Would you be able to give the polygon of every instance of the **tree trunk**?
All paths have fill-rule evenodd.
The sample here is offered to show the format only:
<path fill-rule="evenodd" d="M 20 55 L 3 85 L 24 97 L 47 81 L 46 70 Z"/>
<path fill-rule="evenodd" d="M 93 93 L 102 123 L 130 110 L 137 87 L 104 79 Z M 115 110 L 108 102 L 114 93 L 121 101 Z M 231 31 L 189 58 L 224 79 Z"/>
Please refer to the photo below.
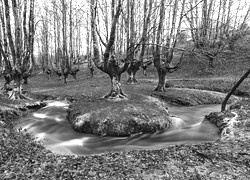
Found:
<path fill-rule="evenodd" d="M 147 67 L 145 66 L 143 67 L 142 68 L 143 72 L 143 76 L 146 77 L 147 77 L 147 70 L 146 72 Z"/>
<path fill-rule="evenodd" d="M 12 74 L 11 72 L 6 72 L 6 70 L 3 71 L 3 76 L 5 80 L 5 84 L 4 85 L 1 89 L 2 90 L 8 91 L 9 89 L 9 85 L 13 79 Z"/>
<path fill-rule="evenodd" d="M 24 73 L 23 76 L 23 80 L 24 80 L 23 84 L 28 85 L 28 77 L 32 74 L 30 73 Z"/>
<path fill-rule="evenodd" d="M 119 74 L 117 74 L 113 76 L 110 76 L 111 80 L 111 92 L 110 90 L 109 94 L 105 95 L 104 98 L 111 99 L 123 99 L 127 97 L 123 92 L 121 88 L 120 77 L 121 75 Z"/>
<path fill-rule="evenodd" d="M 15 0 L 13 0 L 12 3 L 12 7 L 14 19 L 15 35 L 15 46 L 14 43 L 11 32 L 10 15 L 9 6 L 8 1 L 4 1 L 5 5 L 5 12 L 7 28 L 9 44 L 12 54 L 13 64 L 14 68 L 12 70 L 12 75 L 14 82 L 14 88 L 9 97 L 11 99 L 19 99 L 23 98 L 22 94 L 21 93 L 21 86 L 22 74 L 21 67 L 22 63 L 21 54 L 22 49 L 21 41 L 22 43 L 21 34 L 21 24 L 20 19 L 21 19 L 19 15 L 18 6 Z"/>
<path fill-rule="evenodd" d="M 248 70 L 241 78 L 233 87 L 227 95 L 222 103 L 221 110 L 221 112 L 224 112 L 226 108 L 227 101 L 228 101 L 230 97 L 238 87 L 244 80 L 246 78 L 247 78 L 250 73 L 250 69 L 248 69 Z"/>
<path fill-rule="evenodd" d="M 63 69 L 62 70 L 64 79 L 63 79 L 65 84 L 67 84 L 67 80 L 69 73 L 69 69 L 67 68 Z"/>
<path fill-rule="evenodd" d="M 65 0 L 62 0 L 62 28 L 63 44 L 63 48 L 62 52 L 63 56 L 61 67 L 64 78 L 64 83 L 67 84 L 67 80 L 69 73 L 70 69 L 69 64 L 69 59 L 67 51 L 67 12 L 66 7 Z"/>
<path fill-rule="evenodd" d="M 131 84 L 136 83 L 138 82 L 135 77 L 135 76 L 137 72 L 140 68 L 141 62 L 136 60 L 135 60 L 131 62 L 127 70 L 128 75 L 129 73 L 129 79 L 128 77 L 127 83 L 133 83 Z"/>
<path fill-rule="evenodd" d="M 116 12 L 112 20 L 112 24 L 109 39 L 105 47 L 105 51 L 104 56 L 100 56 L 100 52 L 97 38 L 96 29 L 96 25 L 97 1 L 95 0 L 91 0 L 90 2 L 91 16 L 91 34 L 93 45 L 93 54 L 94 56 L 93 60 L 97 68 L 106 73 L 110 76 L 111 80 L 111 90 L 109 94 L 105 96 L 105 98 L 116 99 L 120 99 L 125 97 L 125 95 L 122 91 L 121 88 L 120 77 L 123 72 L 125 72 L 128 66 L 127 60 L 121 68 L 112 54 L 111 58 L 110 55 L 112 52 L 112 48 L 115 41 L 116 31 L 116 27 L 121 11 L 122 5 L 122 1 L 120 0 L 118 2 L 117 9 L 116 7 Z"/>
<path fill-rule="evenodd" d="M 134 59 L 135 52 L 135 24 L 134 15 L 135 1 L 133 0 L 132 1 L 130 0 L 129 5 L 127 8 L 129 8 L 130 12 L 128 20 L 129 20 L 130 25 L 130 36 L 127 43 L 129 44 L 129 48 L 127 52 L 127 56 L 130 61 L 129 68 L 128 66 L 127 72 L 129 75 L 129 80 L 128 78 L 127 83 L 137 83 L 137 80 L 135 79 L 135 75 L 138 70 L 139 70 L 138 63 L 136 59 Z"/>
<path fill-rule="evenodd" d="M 90 78 L 93 78 L 94 72 L 94 66 L 92 62 L 92 59 L 90 58 L 88 54 L 87 55 L 88 63 L 88 67 L 90 71 Z"/>
<path fill-rule="evenodd" d="M 164 66 L 161 61 L 161 57 L 160 46 L 161 36 L 163 29 L 163 22 L 165 14 L 165 0 L 161 0 L 160 13 L 160 17 L 157 30 L 156 40 L 156 44 L 157 44 L 155 48 L 153 53 L 154 55 L 154 60 L 153 58 L 155 68 L 157 69 L 158 75 L 158 84 L 154 91 L 159 91 L 164 92 L 165 90 L 165 82 L 166 70 Z"/>
<path fill-rule="evenodd" d="M 94 67 L 92 65 L 90 68 L 89 66 L 90 74 L 90 78 L 93 78 L 94 74 Z"/>
<path fill-rule="evenodd" d="M 165 86 L 165 80 L 166 74 L 167 72 L 165 68 L 159 68 L 157 69 L 158 75 L 158 84 L 156 88 L 155 87 L 154 91 L 164 92 L 166 91 Z"/>
<path fill-rule="evenodd" d="M 72 75 L 74 81 L 76 81 L 76 77 L 77 73 L 79 70 L 79 68 L 75 67 L 71 67 L 69 73 L 71 75 Z"/>
<path fill-rule="evenodd" d="M 28 77 L 23 77 L 24 82 L 23 83 L 23 84 L 28 85 Z"/>
<path fill-rule="evenodd" d="M 148 62 L 142 62 L 141 66 L 143 70 L 143 76 L 145 76 L 146 78 L 147 74 L 146 70 L 148 67 L 149 66 L 154 62 L 150 61 L 146 61 Z"/>
<path fill-rule="evenodd" d="M 30 5 L 30 12 L 28 17 L 27 14 L 27 0 L 24 1 L 23 4 L 20 1 L 12 0 L 12 11 L 10 11 L 10 4 L 9 6 L 10 1 L 4 0 L 4 6 L 1 8 L 4 9 L 5 19 L 5 24 L 4 19 L 2 13 L 1 14 L 2 27 L 5 32 L 6 29 L 6 35 L 4 31 L 4 35 L 8 38 L 8 43 L 4 38 L 4 50 L 0 46 L 0 50 L 4 58 L 6 70 L 5 79 L 6 80 L 5 87 L 7 89 L 7 85 L 14 79 L 14 86 L 13 90 L 9 96 L 9 98 L 14 99 L 19 99 L 26 98 L 22 93 L 22 80 L 25 73 L 29 74 L 31 71 L 33 63 L 29 61 L 32 57 L 33 50 L 33 46 L 34 40 L 33 42 L 34 30 L 33 26 L 34 20 L 33 15 L 34 5 L 34 1 L 32 0 L 29 1 Z M 27 19 L 29 16 L 29 29 L 27 29 Z M 11 21 L 10 14 L 13 18 L 13 24 Z M 10 49 L 11 54 L 7 52 L 7 49 Z M 14 37 L 12 36 L 12 32 L 14 32 Z M 8 58 L 10 54 L 11 58 Z"/>
<path fill-rule="evenodd" d="M 12 100 L 21 99 L 27 99 L 22 93 L 22 78 L 23 80 L 22 74 L 21 72 L 17 70 L 13 70 L 13 77 L 14 83 L 14 87 L 10 94 L 9 95 L 9 99 L 14 99 Z"/>
<path fill-rule="evenodd" d="M 210 70 L 215 68 L 214 65 L 214 57 L 208 56 L 207 55 L 209 62 L 208 68 L 210 69 Z"/>
<path fill-rule="evenodd" d="M 4 85 L 1 89 L 1 90 L 5 90 L 7 91 L 9 89 L 8 86 L 13 79 L 12 73 L 12 69 L 11 64 L 6 55 L 6 53 L 5 53 L 1 43 L 0 44 L 0 54 L 2 55 L 4 62 L 5 65 L 2 73 L 5 80 L 5 84 Z"/>

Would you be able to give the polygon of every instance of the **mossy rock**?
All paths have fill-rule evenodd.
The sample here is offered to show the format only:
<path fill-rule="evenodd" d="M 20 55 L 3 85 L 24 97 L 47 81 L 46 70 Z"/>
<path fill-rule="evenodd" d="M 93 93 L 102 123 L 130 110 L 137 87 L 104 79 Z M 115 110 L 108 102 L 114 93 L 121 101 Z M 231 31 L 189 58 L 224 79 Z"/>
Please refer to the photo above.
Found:
<path fill-rule="evenodd" d="M 155 97 L 158 97 L 165 101 L 169 103 L 187 106 L 192 106 L 206 104 L 221 104 L 225 98 L 226 94 L 224 93 L 217 92 L 213 91 L 202 90 L 185 88 L 169 88 L 165 90 L 167 91 L 162 93 L 156 92 L 155 91 L 152 95 Z M 238 98 L 234 96 L 231 96 L 228 102 L 229 103 L 235 102 Z"/>
<path fill-rule="evenodd" d="M 129 96 L 127 100 L 116 101 L 112 101 L 104 99 L 100 99 L 87 97 L 84 97 L 75 102 L 71 104 L 68 111 L 69 117 L 69 121 L 71 122 L 74 129 L 79 132 L 92 133 L 97 135 L 106 136 L 128 136 L 132 134 L 141 133 L 151 133 L 163 130 L 168 127 L 172 127 L 172 120 L 168 113 L 166 104 L 158 99 L 153 97 L 133 94 Z"/>

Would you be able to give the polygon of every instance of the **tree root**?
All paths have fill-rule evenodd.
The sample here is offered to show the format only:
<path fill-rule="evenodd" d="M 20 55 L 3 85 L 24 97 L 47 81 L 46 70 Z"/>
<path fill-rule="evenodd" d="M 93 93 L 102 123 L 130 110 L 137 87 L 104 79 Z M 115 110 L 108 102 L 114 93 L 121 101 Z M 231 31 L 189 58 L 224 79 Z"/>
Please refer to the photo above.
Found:
<path fill-rule="evenodd" d="M 165 87 L 161 87 L 157 86 L 154 90 L 154 91 L 161 92 L 166 92 L 166 91 Z"/>
<path fill-rule="evenodd" d="M 234 136 L 234 134 L 233 129 L 235 125 L 238 121 L 237 122 L 238 116 L 238 114 L 234 112 L 230 112 L 235 115 L 233 118 L 228 118 L 228 121 L 226 127 L 223 128 L 221 132 L 221 137 L 223 138 L 227 138 L 233 136 Z"/>
<path fill-rule="evenodd" d="M 122 91 L 121 89 L 119 93 L 118 93 L 115 91 L 111 90 L 108 94 L 103 97 L 106 99 L 115 100 L 119 100 L 120 98 L 120 100 L 128 98 L 127 97 L 127 95 L 122 92 Z"/>
<path fill-rule="evenodd" d="M 30 98 L 21 93 L 18 92 L 14 90 L 12 90 L 9 95 L 9 99 L 16 100 L 24 99 L 27 100 L 32 100 L 32 98 Z"/>
<path fill-rule="evenodd" d="M 127 96 L 126 96 L 119 94 L 120 95 L 112 96 L 107 96 L 107 95 L 103 98 L 110 100 L 122 100 L 127 99 Z"/>

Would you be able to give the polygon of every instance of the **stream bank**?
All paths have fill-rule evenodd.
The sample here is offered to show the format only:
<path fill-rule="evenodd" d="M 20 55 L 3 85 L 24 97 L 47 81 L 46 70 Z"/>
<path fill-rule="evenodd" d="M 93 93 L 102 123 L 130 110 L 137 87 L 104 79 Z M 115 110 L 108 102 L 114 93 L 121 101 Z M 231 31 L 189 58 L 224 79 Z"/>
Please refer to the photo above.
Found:
<path fill-rule="evenodd" d="M 1 154 L 0 159 L 0 179 L 70 179 L 163 179 L 250 179 L 250 156 L 249 152 L 250 146 L 249 116 L 250 112 L 249 104 L 249 100 L 245 100 L 242 104 L 234 106 L 234 111 L 238 112 L 239 119 L 241 119 L 246 123 L 238 123 L 234 125 L 235 131 L 232 136 L 227 136 L 218 141 L 205 143 L 194 145 L 174 145 L 164 148 L 153 150 L 134 150 L 123 152 L 109 152 L 96 155 L 82 156 L 78 156 L 60 155 L 52 153 L 41 144 L 37 143 L 29 134 L 23 134 L 17 130 L 9 128 L 1 128 L 0 149 Z"/>
<path fill-rule="evenodd" d="M 207 105 L 192 107 L 187 107 L 169 106 L 168 110 L 173 122 L 171 127 L 168 127 L 163 130 L 153 133 L 137 133 L 127 137 L 109 136 L 100 136 L 88 133 L 81 133 L 74 131 L 71 124 L 68 119 L 68 115 L 67 110 L 69 105 L 67 102 L 57 101 L 48 101 L 48 105 L 41 109 L 24 117 L 19 119 L 18 127 L 20 127 L 26 132 L 33 135 L 38 140 L 42 141 L 46 148 L 55 153 L 73 155 L 81 155 L 98 154 L 108 152 L 136 150 L 143 150 L 147 149 L 149 150 L 163 148 L 177 144 L 198 144 L 204 142 L 215 141 L 219 139 L 219 132 L 217 127 L 209 121 L 202 122 L 205 115 L 212 111 L 216 111 L 219 109 L 219 105 Z"/>

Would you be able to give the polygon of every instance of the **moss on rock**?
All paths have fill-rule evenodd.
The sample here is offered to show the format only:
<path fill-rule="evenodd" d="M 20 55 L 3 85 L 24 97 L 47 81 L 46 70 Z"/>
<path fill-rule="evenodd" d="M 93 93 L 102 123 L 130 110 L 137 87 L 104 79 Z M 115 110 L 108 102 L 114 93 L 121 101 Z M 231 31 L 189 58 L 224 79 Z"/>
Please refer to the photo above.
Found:
<path fill-rule="evenodd" d="M 131 100 L 115 101 L 111 101 L 103 99 L 97 99 L 88 97 L 84 97 L 76 102 L 71 104 L 69 108 L 69 119 L 73 126 L 76 131 L 82 132 L 91 133 L 104 136 L 128 136 L 132 134 L 144 132 L 156 132 L 172 126 L 172 120 L 169 115 L 167 111 L 167 107 L 165 103 L 153 97 L 133 94 L 128 98 Z"/>

